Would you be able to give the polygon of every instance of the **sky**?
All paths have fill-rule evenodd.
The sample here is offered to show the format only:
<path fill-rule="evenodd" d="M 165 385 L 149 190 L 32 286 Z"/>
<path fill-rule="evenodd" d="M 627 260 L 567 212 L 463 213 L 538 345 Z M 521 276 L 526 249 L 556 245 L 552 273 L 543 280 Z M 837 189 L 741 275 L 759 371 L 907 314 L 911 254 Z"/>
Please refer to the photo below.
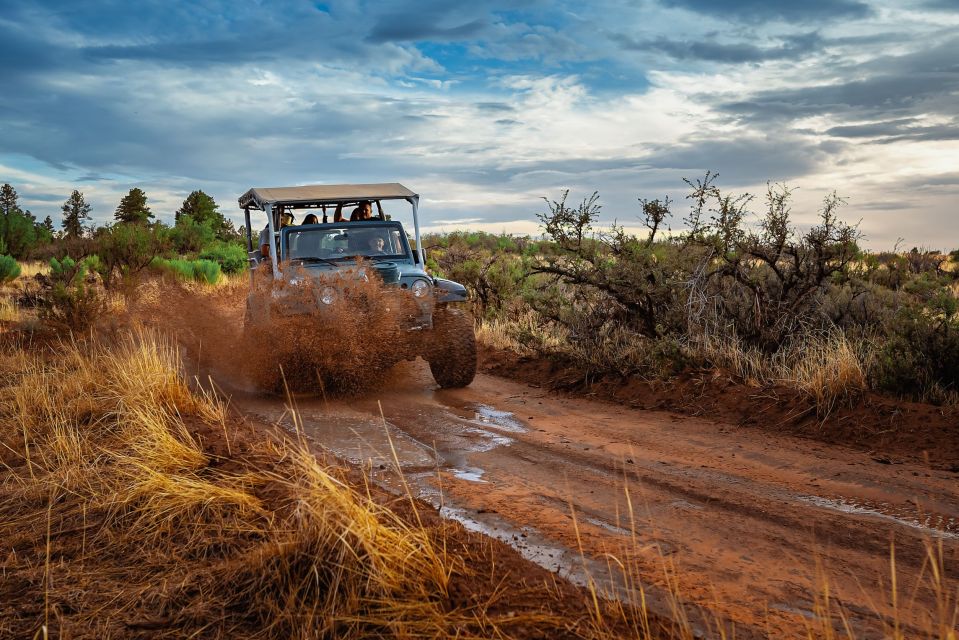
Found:
<path fill-rule="evenodd" d="M 640 198 L 673 198 L 673 230 L 680 230 L 688 205 L 684 180 L 718 172 L 717 186 L 732 193 L 757 193 L 753 209 L 760 213 L 767 182 L 794 186 L 794 218 L 801 227 L 814 223 L 823 198 L 834 190 L 848 201 L 840 216 L 860 225 L 866 247 L 959 248 L 959 0 L 633 0 L 559 1 L 427 0 L 389 2 L 201 0 L 2 0 L 0 16 L 0 180 L 17 188 L 23 207 L 61 223 L 60 207 L 74 188 L 84 192 L 98 224 L 109 222 L 120 199 L 133 185 L 145 190 L 156 218 L 172 223 L 173 213 L 192 190 L 203 189 L 236 222 L 243 220 L 236 199 L 249 188 L 325 183 L 400 182 L 421 194 L 422 224 L 433 230 L 471 229 L 536 234 L 546 198 L 577 202 L 598 190 L 602 222 L 639 227 Z"/>

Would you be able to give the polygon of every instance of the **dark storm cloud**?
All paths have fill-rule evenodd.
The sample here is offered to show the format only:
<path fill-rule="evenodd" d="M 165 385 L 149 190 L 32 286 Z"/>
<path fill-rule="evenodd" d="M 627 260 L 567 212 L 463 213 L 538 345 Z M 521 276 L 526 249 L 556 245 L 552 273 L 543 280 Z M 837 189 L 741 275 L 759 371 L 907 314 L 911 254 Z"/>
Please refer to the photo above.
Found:
<path fill-rule="evenodd" d="M 613 35 L 611 39 L 625 50 L 639 51 L 663 54 L 677 60 L 698 60 L 723 63 L 746 63 L 785 59 L 797 59 L 813 52 L 820 47 L 822 40 L 815 32 L 798 36 L 786 37 L 783 43 L 777 46 L 764 47 L 744 42 L 732 43 L 720 43 L 713 39 L 683 40 L 673 40 L 661 37 L 650 40 L 637 40 L 622 34 Z"/>
<path fill-rule="evenodd" d="M 861 79 L 825 85 L 817 85 L 755 93 L 745 100 L 721 104 L 718 108 L 742 121 L 755 125 L 763 123 L 778 123 L 810 116 L 829 115 L 853 122 L 869 121 L 896 122 L 923 114 L 938 114 L 952 118 L 955 111 L 955 94 L 959 89 L 959 39 L 952 39 L 944 43 L 908 55 L 880 57 L 847 70 L 846 75 L 856 75 Z M 953 126 L 912 132 L 924 139 L 934 139 L 937 132 L 951 139 Z M 852 138 L 865 130 L 847 129 Z"/>
<path fill-rule="evenodd" d="M 868 3 L 855 0 L 659 0 L 666 7 L 676 7 L 737 21 L 750 22 L 760 22 L 771 20 L 802 21 L 820 21 L 834 19 L 862 18 L 873 14 Z"/>
<path fill-rule="evenodd" d="M 950 123 L 922 126 L 917 118 L 909 118 L 897 120 L 854 125 L 839 126 L 828 129 L 825 133 L 830 136 L 844 138 L 864 138 L 873 139 L 884 144 L 905 140 L 923 141 L 946 140 L 954 140 L 959 139 L 959 123 L 955 119 Z"/>
<path fill-rule="evenodd" d="M 450 27 L 442 27 L 422 21 L 419 15 L 406 16 L 393 14 L 384 17 L 373 27 L 367 39 L 372 43 L 415 41 L 423 40 L 440 41 L 461 40 L 476 36 L 489 25 L 485 20 L 476 20 Z"/>
<path fill-rule="evenodd" d="M 724 184 L 731 186 L 752 185 L 770 180 L 775 182 L 797 178 L 813 172 L 819 164 L 837 151 L 836 146 L 819 144 L 803 139 L 784 135 L 779 137 L 723 140 L 702 140 L 690 139 L 682 144 L 665 146 L 651 152 L 644 160 L 648 165 L 658 169 L 673 169 L 682 171 L 687 177 L 694 177 L 708 170 L 719 173 Z"/>

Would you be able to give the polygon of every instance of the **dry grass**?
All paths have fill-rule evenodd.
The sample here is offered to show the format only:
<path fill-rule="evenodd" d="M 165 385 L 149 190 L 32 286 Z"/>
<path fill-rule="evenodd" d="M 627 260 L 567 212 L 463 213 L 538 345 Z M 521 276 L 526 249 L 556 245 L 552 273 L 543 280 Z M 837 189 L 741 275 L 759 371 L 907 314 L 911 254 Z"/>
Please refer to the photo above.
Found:
<path fill-rule="evenodd" d="M 245 454 L 257 464 L 225 464 L 201 445 L 202 434 L 227 428 L 226 408 L 209 394 L 194 395 L 179 377 L 176 346 L 156 335 L 140 333 L 112 348 L 62 344 L 51 359 L 32 355 L 22 349 L 6 349 L 0 356 L 0 367 L 6 382 L 0 391 L 0 460 L 5 468 L 0 494 L 10 555 L 5 563 L 1 602 L 14 603 L 14 594 L 27 589 L 45 602 L 29 611 L 0 604 L 0 636 L 29 637 L 33 635 L 185 637 L 354 637 L 392 635 L 403 637 L 467 637 L 482 616 L 475 611 L 445 611 L 447 581 L 457 565 L 428 535 L 356 491 L 318 463 L 313 453 L 296 444 L 261 441 Z"/>
<path fill-rule="evenodd" d="M 679 356 L 693 362 L 705 362 L 732 372 L 747 384 L 757 386 L 777 384 L 801 391 L 811 399 L 821 417 L 828 416 L 839 403 L 857 396 L 868 389 L 867 368 L 869 344 L 855 344 L 839 331 L 823 335 L 804 335 L 772 356 L 754 349 L 745 348 L 738 340 L 701 335 L 681 347 L 648 339 L 621 328 L 609 327 L 587 342 L 577 340 L 566 329 L 553 325 L 542 326 L 531 311 L 518 319 L 482 321 L 477 328 L 477 338 L 481 343 L 494 348 L 510 350 L 520 354 L 539 353 L 563 356 L 581 364 L 585 371 L 614 372 L 624 375 L 638 375 L 649 378 L 669 376 L 672 358 Z"/>
<path fill-rule="evenodd" d="M 801 391 L 812 400 L 820 417 L 825 419 L 841 402 L 857 397 L 868 389 L 867 368 L 869 344 L 856 345 L 840 332 L 836 331 L 823 335 L 806 335 L 772 356 L 753 349 L 746 349 L 738 341 L 730 339 L 717 339 L 705 335 L 689 347 L 696 359 L 730 371 L 750 385 L 758 386 L 777 384 Z"/>
<path fill-rule="evenodd" d="M 0 292 L 0 322 L 19 322 L 20 318 L 20 311 L 15 301 L 12 297 L 4 295 Z"/>
<path fill-rule="evenodd" d="M 476 337 L 479 342 L 488 346 L 499 349 L 506 349 L 525 354 L 532 353 L 537 350 L 559 350 L 563 343 L 563 336 L 556 331 L 542 327 L 537 321 L 536 314 L 530 310 L 514 318 L 504 319 L 489 319 L 480 321 L 476 327 Z"/>
<path fill-rule="evenodd" d="M 49 275 L 50 267 L 48 263 L 37 261 L 28 261 L 24 262 L 20 262 L 21 272 L 19 279 L 33 279 L 37 274 Z"/>

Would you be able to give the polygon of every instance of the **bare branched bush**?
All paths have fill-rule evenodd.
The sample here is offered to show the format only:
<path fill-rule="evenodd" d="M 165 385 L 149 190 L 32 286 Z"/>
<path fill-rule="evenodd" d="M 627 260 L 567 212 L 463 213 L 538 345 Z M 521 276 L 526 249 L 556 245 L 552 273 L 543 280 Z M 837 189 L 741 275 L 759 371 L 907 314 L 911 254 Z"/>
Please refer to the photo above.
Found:
<path fill-rule="evenodd" d="M 851 263 L 859 253 L 857 228 L 838 220 L 837 211 L 844 201 L 835 194 L 827 196 L 819 213 L 819 224 L 800 234 L 791 221 L 791 189 L 782 185 L 769 185 L 766 196 L 766 210 L 754 228 L 746 225 L 751 197 L 723 195 L 714 183 L 715 175 L 707 174 L 703 180 L 689 181 L 693 206 L 688 221 L 690 228 L 686 241 L 689 246 L 706 247 L 712 254 L 711 264 L 702 275 L 708 282 L 707 291 L 716 301 L 717 325 L 730 327 L 739 339 L 768 353 L 775 353 L 793 335 L 807 329 L 821 330 L 827 328 L 829 319 L 822 312 L 824 295 L 831 284 L 847 279 Z"/>

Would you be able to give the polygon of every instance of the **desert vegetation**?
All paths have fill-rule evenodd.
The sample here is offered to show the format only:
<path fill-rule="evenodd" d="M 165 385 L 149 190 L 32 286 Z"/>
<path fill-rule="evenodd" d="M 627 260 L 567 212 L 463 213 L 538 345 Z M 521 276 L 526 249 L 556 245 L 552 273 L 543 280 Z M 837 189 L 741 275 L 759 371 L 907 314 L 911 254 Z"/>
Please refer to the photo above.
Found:
<path fill-rule="evenodd" d="M 558 200 L 548 201 L 539 217 L 545 233 L 541 239 L 458 232 L 426 239 L 435 270 L 470 286 L 482 338 L 492 345 L 571 362 L 581 369 L 584 381 L 608 374 L 664 380 L 689 369 L 722 369 L 751 385 L 781 384 L 809 394 L 821 414 L 871 388 L 896 397 L 953 405 L 959 398 L 959 275 L 954 264 L 959 254 L 928 250 L 873 253 L 861 249 L 858 227 L 842 222 L 842 198 L 828 195 L 818 213 L 818 223 L 804 229 L 793 223 L 792 191 L 784 185 L 770 185 L 757 214 L 754 197 L 721 192 L 712 173 L 688 183 L 690 207 L 679 233 L 667 231 L 677 205 L 667 199 L 639 200 L 639 218 L 646 232 L 634 233 L 621 226 L 597 227 L 601 204 L 597 193 L 573 205 L 565 192 Z"/>

